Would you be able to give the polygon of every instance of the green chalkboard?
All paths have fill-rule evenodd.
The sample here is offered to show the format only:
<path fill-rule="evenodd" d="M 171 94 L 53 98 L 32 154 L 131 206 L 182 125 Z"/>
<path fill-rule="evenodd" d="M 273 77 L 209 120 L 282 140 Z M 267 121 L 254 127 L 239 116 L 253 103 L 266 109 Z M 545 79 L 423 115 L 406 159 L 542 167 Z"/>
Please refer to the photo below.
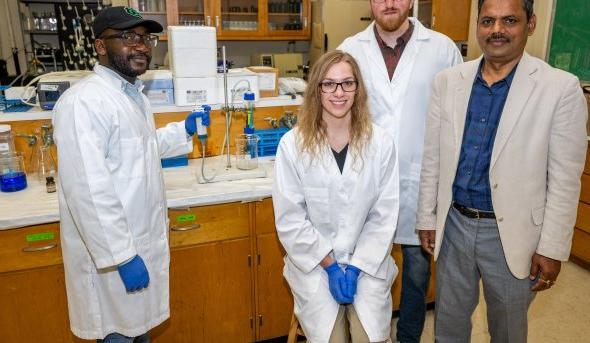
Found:
<path fill-rule="evenodd" d="M 556 0 L 549 54 L 549 63 L 554 67 L 568 71 L 578 76 L 579 79 L 584 82 L 590 82 L 590 0 Z"/>

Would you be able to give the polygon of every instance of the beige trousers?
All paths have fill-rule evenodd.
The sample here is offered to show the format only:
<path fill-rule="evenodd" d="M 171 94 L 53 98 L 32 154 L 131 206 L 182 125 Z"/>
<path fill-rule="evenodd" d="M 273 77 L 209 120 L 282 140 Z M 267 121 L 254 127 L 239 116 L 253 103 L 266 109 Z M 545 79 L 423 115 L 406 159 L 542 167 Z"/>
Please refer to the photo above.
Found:
<path fill-rule="evenodd" d="M 369 338 L 362 325 L 355 310 L 353 305 L 340 305 L 336 320 L 330 338 L 329 343 L 346 343 L 350 342 L 355 343 L 370 343 Z M 392 343 L 391 338 L 381 343 Z"/>

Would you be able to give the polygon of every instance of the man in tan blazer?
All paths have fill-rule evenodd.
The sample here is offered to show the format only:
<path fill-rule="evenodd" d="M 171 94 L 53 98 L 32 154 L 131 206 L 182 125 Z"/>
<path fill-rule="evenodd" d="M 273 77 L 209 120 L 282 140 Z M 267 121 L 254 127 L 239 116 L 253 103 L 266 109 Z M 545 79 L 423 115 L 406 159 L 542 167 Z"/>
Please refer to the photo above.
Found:
<path fill-rule="evenodd" d="M 469 342 L 471 333 L 471 315 L 479 299 L 479 282 L 482 278 L 488 313 L 488 325 L 493 342 L 525 342 L 527 338 L 527 311 L 536 291 L 546 290 L 554 285 L 561 265 L 569 256 L 587 143 L 586 129 L 587 107 L 576 76 L 556 69 L 524 52 L 527 39 L 534 31 L 536 19 L 533 13 L 533 0 L 479 0 L 477 35 L 483 58 L 442 71 L 435 79 L 428 118 L 420 184 L 417 223 L 423 248 L 437 257 L 437 277 L 435 333 L 437 342 Z"/>

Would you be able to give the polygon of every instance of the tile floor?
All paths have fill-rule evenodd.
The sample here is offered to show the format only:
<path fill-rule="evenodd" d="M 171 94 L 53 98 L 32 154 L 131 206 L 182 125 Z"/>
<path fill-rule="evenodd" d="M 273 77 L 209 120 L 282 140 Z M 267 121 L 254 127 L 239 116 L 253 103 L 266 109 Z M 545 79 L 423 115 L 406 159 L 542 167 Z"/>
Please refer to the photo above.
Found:
<path fill-rule="evenodd" d="M 551 289 L 538 294 L 533 302 L 529 311 L 529 342 L 534 343 L 575 343 L 590 342 L 590 271 L 570 262 L 563 264 L 557 284 Z M 490 338 L 487 329 L 485 304 L 482 293 L 480 303 L 473 315 L 472 343 L 478 343 L 489 342 Z M 433 329 L 434 311 L 428 311 L 424 331 L 421 342 L 426 343 L 434 342 Z M 392 333 L 395 338 L 395 324 L 398 319 L 394 319 Z"/>

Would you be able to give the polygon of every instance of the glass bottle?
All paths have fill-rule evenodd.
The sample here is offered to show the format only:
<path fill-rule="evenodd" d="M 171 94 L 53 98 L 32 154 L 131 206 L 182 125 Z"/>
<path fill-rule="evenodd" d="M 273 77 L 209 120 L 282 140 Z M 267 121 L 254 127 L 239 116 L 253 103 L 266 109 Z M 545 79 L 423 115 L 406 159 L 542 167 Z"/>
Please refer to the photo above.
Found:
<path fill-rule="evenodd" d="M 38 163 L 37 176 L 40 182 L 46 182 L 46 178 L 51 176 L 55 178 L 56 174 L 56 166 L 53 158 L 51 154 L 50 146 L 44 145 L 40 147 L 39 152 L 38 158 L 39 162 Z"/>

